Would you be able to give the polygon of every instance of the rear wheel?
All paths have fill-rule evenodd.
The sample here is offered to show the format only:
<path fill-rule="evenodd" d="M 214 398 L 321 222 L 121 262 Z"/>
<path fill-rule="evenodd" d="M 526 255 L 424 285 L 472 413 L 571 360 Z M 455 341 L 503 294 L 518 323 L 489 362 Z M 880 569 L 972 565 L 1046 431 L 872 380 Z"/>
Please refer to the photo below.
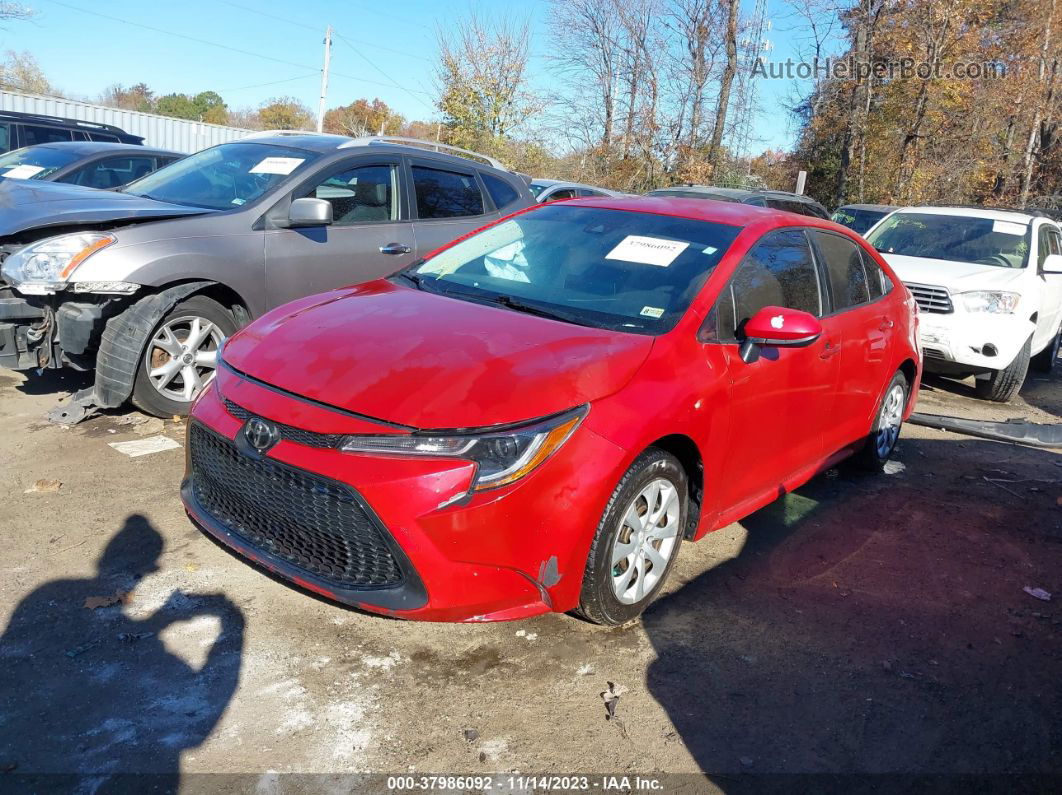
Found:
<path fill-rule="evenodd" d="M 1030 359 L 1030 366 L 1039 372 L 1050 374 L 1056 365 L 1057 360 L 1062 342 L 1062 328 L 1060 328 L 1054 337 L 1053 341 L 1042 351 Z"/>
<path fill-rule="evenodd" d="M 212 379 L 218 364 L 217 354 L 222 341 L 237 329 L 235 317 L 220 304 L 205 296 L 196 295 L 178 304 L 159 323 L 153 331 L 143 352 L 134 385 L 131 401 L 143 411 L 162 417 L 187 414 L 194 400 Z"/>
<path fill-rule="evenodd" d="M 994 371 L 986 378 L 975 378 L 975 391 L 978 397 L 996 402 L 1008 402 L 1017 396 L 1023 384 L 1030 365 L 1031 336 L 1023 346 L 1011 364 L 1001 370 Z"/>
<path fill-rule="evenodd" d="M 618 626 L 636 619 L 660 590 L 676 559 L 688 511 L 688 487 L 685 472 L 676 458 L 663 450 L 651 448 L 637 458 L 622 478 L 614 491 L 599 525 L 587 560 L 578 612 L 587 619 L 596 623 Z"/>
<path fill-rule="evenodd" d="M 892 378 L 879 407 L 878 413 L 865 445 L 854 458 L 854 462 L 864 470 L 880 472 L 893 453 L 900 435 L 904 412 L 907 405 L 910 388 L 906 377 L 903 372 L 897 372 Z"/>

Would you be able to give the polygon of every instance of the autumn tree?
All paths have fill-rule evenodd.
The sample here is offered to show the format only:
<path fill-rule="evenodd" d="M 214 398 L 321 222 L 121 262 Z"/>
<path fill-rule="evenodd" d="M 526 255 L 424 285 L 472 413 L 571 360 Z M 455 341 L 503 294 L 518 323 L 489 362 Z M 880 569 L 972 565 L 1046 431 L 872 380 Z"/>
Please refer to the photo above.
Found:
<path fill-rule="evenodd" d="M 108 87 L 101 95 L 99 100 L 100 104 L 121 109 L 143 112 L 153 112 L 155 108 L 155 98 L 154 93 L 145 83 L 141 82 L 127 88 L 121 84 L 115 84 Z"/>
<path fill-rule="evenodd" d="M 497 142 L 509 139 L 543 104 L 530 90 L 527 71 L 530 30 L 526 22 L 485 18 L 472 11 L 465 19 L 437 33 L 439 53 L 437 73 L 442 95 L 437 104 L 442 116 L 448 142 L 467 148 L 490 150 Z"/>
<path fill-rule="evenodd" d="M 54 88 L 46 77 L 33 55 L 25 51 L 6 50 L 0 68 L 0 87 L 24 92 L 40 94 L 54 94 Z M 2 18 L 2 10 L 0 10 L 0 18 Z"/>
<path fill-rule="evenodd" d="M 334 108 L 327 111 L 324 116 L 323 127 L 324 132 L 357 137 L 371 134 L 396 135 L 402 133 L 406 123 L 404 117 L 396 112 L 380 99 L 376 98 L 370 101 L 365 99 L 358 99 L 348 105 Z"/>
<path fill-rule="evenodd" d="M 262 128 L 282 130 L 286 129 L 297 130 L 311 130 L 314 117 L 312 111 L 304 104 L 293 97 L 280 97 L 271 99 L 259 107 L 257 113 L 258 121 Z"/>

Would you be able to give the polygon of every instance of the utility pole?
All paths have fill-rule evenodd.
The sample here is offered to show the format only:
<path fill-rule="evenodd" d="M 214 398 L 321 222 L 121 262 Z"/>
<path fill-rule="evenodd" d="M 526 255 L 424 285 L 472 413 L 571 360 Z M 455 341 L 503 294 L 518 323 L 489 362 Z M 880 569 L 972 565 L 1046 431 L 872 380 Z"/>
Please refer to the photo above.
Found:
<path fill-rule="evenodd" d="M 316 129 L 318 133 L 323 132 L 323 124 L 328 84 L 328 79 L 330 59 L 330 53 L 332 41 L 332 29 L 330 25 L 326 28 L 324 43 L 324 54 L 321 87 Z"/>

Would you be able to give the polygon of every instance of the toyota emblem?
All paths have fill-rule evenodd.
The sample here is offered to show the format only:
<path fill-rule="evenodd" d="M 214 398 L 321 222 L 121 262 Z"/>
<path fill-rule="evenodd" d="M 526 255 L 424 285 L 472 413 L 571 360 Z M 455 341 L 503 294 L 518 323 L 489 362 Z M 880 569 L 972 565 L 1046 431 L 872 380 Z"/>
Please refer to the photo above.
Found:
<path fill-rule="evenodd" d="M 280 440 L 280 433 L 278 428 L 275 424 L 257 417 L 252 417 L 246 423 L 243 430 L 244 437 L 250 446 L 260 454 L 264 454 Z"/>

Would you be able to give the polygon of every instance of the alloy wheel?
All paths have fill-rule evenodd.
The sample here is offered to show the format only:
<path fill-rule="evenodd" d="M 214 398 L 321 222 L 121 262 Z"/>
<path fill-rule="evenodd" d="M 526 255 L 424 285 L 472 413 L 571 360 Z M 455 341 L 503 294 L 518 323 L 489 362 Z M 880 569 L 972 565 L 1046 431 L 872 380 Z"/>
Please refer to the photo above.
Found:
<path fill-rule="evenodd" d="M 657 478 L 645 486 L 629 504 L 621 520 L 621 525 L 614 542 L 611 556 L 613 593 L 622 604 L 633 604 L 642 600 L 653 590 L 665 573 L 669 562 L 677 546 L 681 508 L 677 488 L 669 480 Z"/>
<path fill-rule="evenodd" d="M 901 384 L 894 384 L 887 395 L 883 403 L 879 420 L 875 441 L 876 450 L 879 458 L 884 459 L 890 455 L 899 437 L 905 401 L 905 390 Z"/>
<path fill-rule="evenodd" d="M 217 325 L 196 315 L 171 319 L 158 328 L 147 346 L 145 357 L 149 380 L 157 392 L 168 399 L 180 402 L 191 402 L 213 378 L 217 367 L 217 354 L 225 335 Z"/>

